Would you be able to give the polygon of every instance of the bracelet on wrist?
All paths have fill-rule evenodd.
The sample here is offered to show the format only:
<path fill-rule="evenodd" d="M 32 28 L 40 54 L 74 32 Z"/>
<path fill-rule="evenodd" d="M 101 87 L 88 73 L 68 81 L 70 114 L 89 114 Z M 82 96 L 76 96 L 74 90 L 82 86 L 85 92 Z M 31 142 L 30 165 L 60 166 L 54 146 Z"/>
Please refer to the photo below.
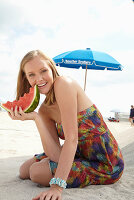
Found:
<path fill-rule="evenodd" d="M 59 178 L 52 178 L 49 183 L 51 187 L 52 184 L 55 184 L 65 189 L 67 185 L 66 181 L 63 180 Z"/>

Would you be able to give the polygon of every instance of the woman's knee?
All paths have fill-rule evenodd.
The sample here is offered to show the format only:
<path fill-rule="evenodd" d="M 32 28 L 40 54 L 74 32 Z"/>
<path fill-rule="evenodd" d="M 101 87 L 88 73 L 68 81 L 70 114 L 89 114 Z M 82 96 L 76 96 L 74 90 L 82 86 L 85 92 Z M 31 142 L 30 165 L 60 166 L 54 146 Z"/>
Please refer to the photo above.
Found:
<path fill-rule="evenodd" d="M 38 163 L 36 164 L 35 162 L 34 164 L 30 166 L 29 173 L 30 179 L 34 182 L 38 182 L 38 181 L 40 174 L 38 167 Z"/>
<path fill-rule="evenodd" d="M 52 177 L 49 167 L 48 160 L 45 160 L 45 162 L 33 163 L 35 164 L 31 165 L 29 172 L 30 176 L 30 178 L 33 182 L 41 184 L 46 186 L 49 185 L 49 182 Z"/>
<path fill-rule="evenodd" d="M 35 161 L 33 157 L 32 159 L 30 159 L 25 162 L 20 166 L 19 173 L 19 177 L 22 179 L 29 179 L 30 177 L 29 171 L 30 167 L 34 162 L 35 164 Z"/>

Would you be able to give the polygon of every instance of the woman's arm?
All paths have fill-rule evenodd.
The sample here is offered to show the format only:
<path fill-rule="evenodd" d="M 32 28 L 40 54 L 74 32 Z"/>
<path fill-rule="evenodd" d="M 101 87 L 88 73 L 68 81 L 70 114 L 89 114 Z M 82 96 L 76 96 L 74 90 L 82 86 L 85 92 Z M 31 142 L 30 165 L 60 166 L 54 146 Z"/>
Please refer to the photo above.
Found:
<path fill-rule="evenodd" d="M 56 80 L 54 85 L 56 100 L 58 104 L 60 110 L 62 123 L 64 133 L 65 137 L 65 141 L 59 158 L 58 166 L 56 172 L 55 177 L 58 177 L 64 180 L 67 180 L 74 158 L 75 155 L 78 142 L 78 134 L 77 115 L 77 92 L 76 88 L 72 85 L 72 81 L 70 79 L 66 79 L 61 77 Z"/>
<path fill-rule="evenodd" d="M 61 147 L 57 133 L 56 126 L 55 122 L 48 118 L 49 117 L 45 115 L 45 113 L 40 110 L 38 115 L 35 119 L 35 122 L 40 135 L 41 140 L 44 151 L 47 156 L 53 161 L 58 162 L 61 150 Z"/>
<path fill-rule="evenodd" d="M 65 137 L 65 141 L 60 154 L 59 159 L 58 166 L 55 175 L 56 178 L 60 178 L 66 181 L 72 166 L 78 142 L 78 135 L 77 114 L 77 92 L 72 83 L 71 80 L 62 78 L 63 77 L 58 77 L 55 82 L 54 85 L 55 94 L 57 103 L 59 107 L 61 115 L 62 124 Z M 54 200 L 59 199 L 61 200 L 61 193 L 63 188 L 62 188 L 57 185 L 52 184 L 49 190 L 44 192 L 43 192 L 33 199 L 33 200 L 37 200 L 46 198 L 49 200 L 51 199 L 51 196 Z"/>

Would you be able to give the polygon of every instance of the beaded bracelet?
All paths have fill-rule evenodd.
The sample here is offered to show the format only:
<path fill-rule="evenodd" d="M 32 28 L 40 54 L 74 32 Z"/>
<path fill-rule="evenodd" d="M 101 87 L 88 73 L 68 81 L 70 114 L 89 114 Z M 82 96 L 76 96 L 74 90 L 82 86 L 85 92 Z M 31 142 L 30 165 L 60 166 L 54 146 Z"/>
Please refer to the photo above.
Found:
<path fill-rule="evenodd" d="M 50 185 L 55 184 L 65 189 L 67 185 L 66 181 L 63 180 L 59 178 L 52 178 L 49 183 Z"/>

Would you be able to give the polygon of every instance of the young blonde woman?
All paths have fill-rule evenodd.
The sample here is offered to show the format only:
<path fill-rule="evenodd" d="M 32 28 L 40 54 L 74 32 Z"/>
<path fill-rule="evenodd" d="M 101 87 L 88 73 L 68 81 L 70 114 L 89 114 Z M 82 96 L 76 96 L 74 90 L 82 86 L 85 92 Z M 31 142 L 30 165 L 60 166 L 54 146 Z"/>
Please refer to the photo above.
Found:
<path fill-rule="evenodd" d="M 124 167 L 124 163 L 122 155 L 117 143 L 112 134 L 106 125 L 101 114 L 97 108 L 87 96 L 83 90 L 75 81 L 68 77 L 59 76 L 54 62 L 40 51 L 36 50 L 30 52 L 25 55 L 21 62 L 17 86 L 17 99 L 21 96 L 23 96 L 25 92 L 28 92 L 30 87 L 37 85 L 41 94 L 45 95 L 44 101 L 40 107 L 38 112 L 24 113 L 20 107 L 18 112 L 17 107 L 9 113 L 10 117 L 14 120 L 34 120 L 38 129 L 42 143 L 42 145 L 45 153 L 37 154 L 32 158 L 24 163 L 20 168 L 20 179 L 31 179 L 31 181 L 50 187 L 46 192 L 46 190 L 34 198 L 32 200 L 57 200 L 61 200 L 61 195 L 64 188 L 84 187 L 93 184 L 112 184 L 119 180 L 123 172 Z M 60 145 L 59 138 L 65 139 L 63 146 Z"/>

